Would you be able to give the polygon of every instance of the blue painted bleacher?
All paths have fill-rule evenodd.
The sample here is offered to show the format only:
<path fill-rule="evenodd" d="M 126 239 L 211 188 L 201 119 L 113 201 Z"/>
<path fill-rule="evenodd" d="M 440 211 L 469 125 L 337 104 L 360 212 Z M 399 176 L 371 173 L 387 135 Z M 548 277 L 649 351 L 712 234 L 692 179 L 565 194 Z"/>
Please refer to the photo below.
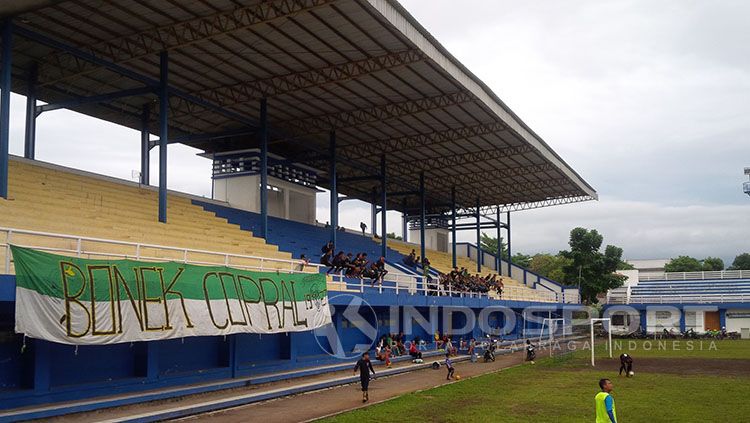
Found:
<path fill-rule="evenodd" d="M 268 236 L 267 241 L 272 244 L 277 245 L 281 251 L 293 253 L 293 257 L 298 258 L 303 254 L 313 263 L 318 263 L 321 255 L 321 247 L 331 239 L 331 229 L 268 216 Z M 230 223 L 238 225 L 241 229 L 260 234 L 260 214 L 219 205 L 212 203 L 193 200 L 193 204 L 203 207 L 207 211 L 212 212 L 219 217 L 227 219 Z M 356 253 L 361 252 L 367 253 L 369 261 L 375 261 L 380 257 L 381 251 L 380 243 L 376 242 L 370 237 L 343 231 L 339 231 L 337 237 L 336 252 L 340 251 Z M 387 263 L 405 274 L 418 274 L 414 269 L 408 269 L 403 263 L 404 255 L 388 247 L 386 257 Z"/>
<path fill-rule="evenodd" d="M 658 299 L 668 299 L 671 297 L 715 297 L 719 296 L 732 297 L 745 297 L 750 298 L 750 280 L 746 279 L 727 279 L 721 280 L 653 281 L 642 281 L 631 288 L 631 299 L 636 298 L 643 300 L 651 298 Z"/>

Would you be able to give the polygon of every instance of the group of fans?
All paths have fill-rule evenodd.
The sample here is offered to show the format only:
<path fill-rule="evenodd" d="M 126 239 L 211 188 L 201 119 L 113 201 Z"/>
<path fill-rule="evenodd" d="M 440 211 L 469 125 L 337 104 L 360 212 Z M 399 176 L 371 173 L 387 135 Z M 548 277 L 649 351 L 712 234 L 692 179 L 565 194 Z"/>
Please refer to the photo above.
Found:
<path fill-rule="evenodd" d="M 470 274 L 466 268 L 462 268 L 454 267 L 450 273 L 446 274 L 440 274 L 440 281 L 445 290 L 461 292 L 471 292 L 488 293 L 493 290 L 497 292 L 501 297 L 504 286 L 502 278 L 495 274 L 489 274 L 484 277 L 478 274 L 474 275 Z"/>
<path fill-rule="evenodd" d="M 358 278 L 366 278 L 371 279 L 371 286 L 377 281 L 382 282 L 383 278 L 388 272 L 385 267 L 385 257 L 380 257 L 377 261 L 371 262 L 367 259 L 367 254 L 363 252 L 358 253 L 354 256 L 351 252 L 347 253 L 340 251 L 334 254 L 335 250 L 334 242 L 330 241 L 321 248 L 321 263 L 329 268 L 326 273 L 330 274 L 331 272 L 338 273 L 344 272 L 345 277 Z"/>

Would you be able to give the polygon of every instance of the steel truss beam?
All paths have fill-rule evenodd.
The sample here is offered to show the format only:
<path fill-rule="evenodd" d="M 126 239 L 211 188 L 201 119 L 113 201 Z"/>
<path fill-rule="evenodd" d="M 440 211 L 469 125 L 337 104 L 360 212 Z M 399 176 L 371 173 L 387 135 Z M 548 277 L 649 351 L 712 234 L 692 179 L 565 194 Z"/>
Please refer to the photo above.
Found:
<path fill-rule="evenodd" d="M 86 104 L 106 102 L 120 98 L 143 95 L 150 94 L 154 94 L 155 91 L 153 87 L 143 87 L 139 88 L 129 89 L 98 95 L 85 97 L 81 97 L 57 103 L 52 103 L 35 107 L 36 113 L 39 114 L 43 112 L 56 110 L 65 108 L 70 109 L 70 108 Z"/>
<path fill-rule="evenodd" d="M 558 205 L 575 203 L 596 200 L 598 198 L 586 195 L 583 196 L 564 196 L 536 201 L 520 203 L 513 203 L 496 206 L 482 206 L 481 209 L 482 214 L 496 213 L 498 206 L 501 212 L 512 212 Z M 476 208 L 466 208 L 458 209 L 462 212 L 475 212 Z"/>
<path fill-rule="evenodd" d="M 426 98 L 382 105 L 361 109 L 342 112 L 283 122 L 282 125 L 293 127 L 301 133 L 307 134 L 323 132 L 334 128 L 338 129 L 358 126 L 363 124 L 387 120 L 402 116 L 406 116 L 436 109 L 441 109 L 451 106 L 473 101 L 473 97 L 469 94 L 464 92 L 457 92 L 449 94 Z"/>
<path fill-rule="evenodd" d="M 272 97 L 313 87 L 319 87 L 330 84 L 354 79 L 361 76 L 406 65 L 424 60 L 424 56 L 419 50 L 407 50 L 409 51 L 396 52 L 316 69 L 254 81 L 246 82 L 208 89 L 199 93 L 200 96 L 210 99 L 224 106 L 243 104 L 262 97 Z"/>
<path fill-rule="evenodd" d="M 460 184 L 456 187 L 466 187 L 461 190 L 465 193 L 471 193 L 495 195 L 510 194 L 510 195 L 527 192 L 531 190 L 543 190 L 549 188 L 555 188 L 565 186 L 571 184 L 570 180 L 563 178 L 547 179 L 508 184 L 485 186 L 478 186 L 470 184 Z"/>
<path fill-rule="evenodd" d="M 235 8 L 229 11 L 222 11 L 209 16 L 195 18 L 160 27 L 152 28 L 136 33 L 116 38 L 93 45 L 82 47 L 87 52 L 104 57 L 113 62 L 120 63 L 155 55 L 163 51 L 170 51 L 241 30 L 245 30 L 259 25 L 272 23 L 290 16 L 308 12 L 335 2 L 337 0 L 276 0 L 265 1 L 249 6 Z M 55 82 L 95 70 L 99 67 L 79 62 L 74 58 L 68 62 L 66 67 L 73 67 L 75 72 L 57 78 Z M 67 61 L 60 60 L 60 65 Z"/>
<path fill-rule="evenodd" d="M 388 139 L 379 139 L 349 144 L 341 147 L 342 150 L 351 149 L 355 150 L 361 155 L 375 154 L 383 151 L 396 152 L 415 149 L 420 147 L 455 142 L 456 140 L 467 139 L 474 137 L 492 134 L 508 129 L 504 124 L 498 122 L 432 132 L 424 134 L 420 134 Z"/>
<path fill-rule="evenodd" d="M 448 156 L 436 157 L 420 160 L 397 162 L 393 165 L 402 165 L 407 162 L 409 167 L 403 166 L 395 166 L 394 174 L 399 175 L 410 173 L 415 170 L 419 170 L 427 172 L 438 169 L 463 165 L 467 163 L 481 162 L 494 160 L 536 151 L 535 148 L 529 145 L 522 145 L 520 146 L 510 147 L 499 149 L 465 153 Z M 492 179 L 513 176 L 530 172 L 537 168 L 547 170 L 552 170 L 556 168 L 547 162 L 546 164 L 525 167 L 509 168 L 518 170 L 509 173 L 518 172 L 516 175 L 502 174 L 510 169 L 501 169 L 492 172 Z M 473 174 L 456 175 L 457 178 Z M 480 179 L 483 181 L 487 181 L 487 177 Z"/>

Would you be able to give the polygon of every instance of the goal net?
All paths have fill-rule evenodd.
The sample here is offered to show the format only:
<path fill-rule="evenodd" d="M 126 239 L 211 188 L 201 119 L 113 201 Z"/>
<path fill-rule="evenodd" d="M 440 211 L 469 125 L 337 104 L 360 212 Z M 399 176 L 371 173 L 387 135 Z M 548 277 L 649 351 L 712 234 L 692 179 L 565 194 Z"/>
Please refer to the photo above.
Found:
<path fill-rule="evenodd" d="M 604 345 L 607 353 L 610 359 L 613 358 L 612 345 L 611 322 L 611 318 L 590 318 L 591 354 L 591 365 L 595 367 L 595 360 L 597 351 L 596 344 L 597 340 L 607 339 Z"/>
<path fill-rule="evenodd" d="M 544 318 L 542 324 L 540 332 L 538 344 L 542 345 L 546 344 L 550 357 L 553 357 L 553 352 L 557 350 L 561 352 L 563 348 L 560 347 L 560 344 L 564 344 L 565 340 L 566 332 L 565 320 L 562 318 Z"/>

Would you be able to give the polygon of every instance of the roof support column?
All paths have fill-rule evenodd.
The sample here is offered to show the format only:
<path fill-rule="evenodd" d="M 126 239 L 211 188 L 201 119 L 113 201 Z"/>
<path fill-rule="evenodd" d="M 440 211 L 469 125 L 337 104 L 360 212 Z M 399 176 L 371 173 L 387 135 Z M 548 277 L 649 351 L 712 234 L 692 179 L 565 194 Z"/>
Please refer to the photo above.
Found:
<path fill-rule="evenodd" d="M 377 195 L 376 190 L 377 189 L 373 188 L 371 198 L 371 228 L 373 237 L 377 236 Z"/>
<path fill-rule="evenodd" d="M 511 269 L 512 263 L 511 240 L 511 227 L 510 210 L 507 213 L 507 249 L 508 271 L 508 277 L 512 277 Z"/>
<path fill-rule="evenodd" d="M 386 173 L 386 158 L 384 154 L 380 157 L 380 168 L 381 190 L 381 224 L 382 228 L 381 247 L 381 256 L 385 257 L 387 250 L 387 232 L 386 219 L 387 215 L 386 210 L 387 210 Z"/>
<path fill-rule="evenodd" d="M 36 63 L 33 63 L 29 69 L 27 77 L 26 106 L 25 136 L 24 145 L 24 157 L 28 159 L 35 159 L 36 122 L 37 115 L 36 110 L 38 68 Z"/>
<path fill-rule="evenodd" d="M 260 124 L 261 128 L 260 133 L 260 189 L 259 191 L 260 197 L 261 231 L 260 237 L 267 239 L 268 233 L 268 147 L 267 99 L 265 97 L 260 100 Z"/>
<path fill-rule="evenodd" d="M 496 213 L 497 234 L 498 246 L 496 257 L 496 264 L 495 268 L 498 274 L 501 274 L 501 265 L 502 261 L 501 252 L 501 229 L 502 227 L 500 217 L 501 212 L 500 211 L 500 206 L 497 206 Z"/>
<path fill-rule="evenodd" d="M 2 42 L 0 56 L 1 65 L 0 74 L 0 197 L 7 199 L 8 195 L 9 146 L 10 101 L 11 83 L 12 55 L 12 36 L 13 26 L 11 18 L 6 18 L 2 23 Z"/>
<path fill-rule="evenodd" d="M 480 210 L 480 205 L 479 198 L 477 198 L 476 203 L 476 228 L 477 244 L 476 242 L 477 250 L 477 272 L 481 273 L 482 254 L 481 243 Z"/>
<path fill-rule="evenodd" d="M 338 218 L 338 202 L 337 179 L 337 171 L 336 160 L 337 156 L 336 145 L 336 136 L 335 131 L 330 131 L 329 136 L 329 145 L 330 161 L 329 165 L 330 193 L 330 218 L 331 240 L 334 244 L 335 247 L 338 247 L 337 242 Z"/>
<path fill-rule="evenodd" d="M 167 223 L 167 158 L 168 136 L 168 112 L 169 108 L 168 87 L 168 52 L 164 51 L 160 53 L 160 63 L 159 98 L 159 126 L 160 130 L 159 149 L 159 203 L 158 218 L 160 222 Z"/>
<path fill-rule="evenodd" d="M 421 248 L 420 251 L 422 261 L 426 257 L 425 234 L 426 205 L 425 198 L 425 189 L 424 172 L 420 172 L 419 181 L 420 210 L 420 244 Z"/>
<path fill-rule="evenodd" d="M 402 200 L 402 207 L 404 211 L 402 215 L 402 237 L 404 242 L 408 242 L 408 214 L 407 210 L 406 199 Z"/>
<path fill-rule="evenodd" d="M 143 185 L 149 185 L 150 179 L 150 151 L 151 147 L 150 142 L 150 132 L 149 128 L 150 114 L 150 104 L 145 104 L 142 109 L 141 122 L 141 162 L 140 183 Z"/>
<path fill-rule="evenodd" d="M 452 223 L 452 228 L 451 226 L 452 234 L 452 266 L 457 268 L 457 256 L 456 235 L 457 237 L 456 222 L 457 217 L 456 214 L 456 199 L 455 201 L 456 194 L 455 187 L 452 187 L 451 192 L 451 201 Z"/>

